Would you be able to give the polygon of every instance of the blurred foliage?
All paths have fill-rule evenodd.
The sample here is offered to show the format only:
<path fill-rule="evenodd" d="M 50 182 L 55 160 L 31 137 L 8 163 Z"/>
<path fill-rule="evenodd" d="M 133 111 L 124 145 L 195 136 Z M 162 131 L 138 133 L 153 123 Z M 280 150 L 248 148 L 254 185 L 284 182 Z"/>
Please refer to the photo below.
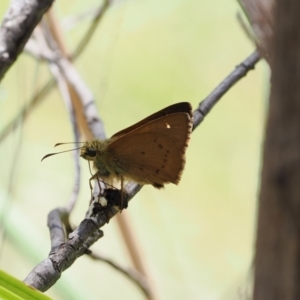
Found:
<path fill-rule="evenodd" d="M 24 284 L 23 282 L 16 279 L 4 272 L 0 270 L 0 297 L 1 299 L 10 300 L 32 299 L 33 300 L 50 300 L 50 298 L 38 291 Z"/>

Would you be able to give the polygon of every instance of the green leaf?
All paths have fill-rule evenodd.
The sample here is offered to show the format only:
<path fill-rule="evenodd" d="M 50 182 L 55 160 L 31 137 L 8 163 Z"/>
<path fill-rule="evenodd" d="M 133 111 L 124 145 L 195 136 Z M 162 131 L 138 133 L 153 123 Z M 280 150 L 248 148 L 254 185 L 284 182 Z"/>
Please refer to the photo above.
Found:
<path fill-rule="evenodd" d="M 22 300 L 26 299 L 35 300 L 35 299 L 40 300 L 50 300 L 52 299 L 43 294 L 39 291 L 33 288 L 28 286 L 24 283 L 1 270 L 0 271 L 0 299 L 9 300 Z"/>

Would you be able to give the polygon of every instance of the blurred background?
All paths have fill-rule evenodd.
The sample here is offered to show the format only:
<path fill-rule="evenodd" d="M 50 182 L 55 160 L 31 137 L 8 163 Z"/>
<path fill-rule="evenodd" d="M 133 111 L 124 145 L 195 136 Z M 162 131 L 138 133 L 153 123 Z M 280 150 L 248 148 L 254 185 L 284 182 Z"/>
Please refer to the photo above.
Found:
<path fill-rule="evenodd" d="M 138 245 L 153 285 L 160 299 L 247 299 L 252 283 L 252 271 L 255 237 L 256 208 L 260 177 L 260 160 L 266 102 L 268 96 L 269 72 L 265 62 L 259 62 L 255 68 L 223 97 L 192 135 L 187 153 L 186 167 L 179 186 L 169 185 L 162 191 L 146 185 L 129 204 L 129 209 L 122 211 L 130 219 L 131 231 Z M 195 108 L 235 67 L 256 49 L 237 21 L 237 13 L 242 11 L 236 1 L 162 0 L 123 0 L 117 2 L 107 10 L 94 36 L 74 64 L 93 93 L 108 136 L 173 103 L 187 101 Z M 56 207 L 66 205 L 72 190 L 74 179 L 74 164 L 72 154 L 66 153 L 41 162 L 42 156 L 53 151 L 53 145 L 58 142 L 69 142 L 74 140 L 67 110 L 56 87 L 35 106 L 26 120 L 18 118 L 19 127 L 3 137 L 3 130 L 18 114 L 23 106 L 30 101 L 33 94 L 51 78 L 47 64 L 36 60 L 27 54 L 22 54 L 6 75 L 0 87 L 0 160 L 0 212 L 6 233 L 1 237 L 0 268 L 18 278 L 23 280 L 36 264 L 48 256 L 50 245 L 46 214 Z M 105 264 L 82 256 L 64 273 L 59 282 L 46 293 L 55 299 L 144 299 L 143 295 L 135 285 L 121 274 Z M 90 23 L 89 17 L 70 29 L 70 17 L 100 6 L 101 1 L 92 0 L 78 1 L 54 1 L 54 12 L 65 30 L 63 34 L 70 51 L 78 44 Z M 92 249 L 126 268 L 132 265 L 115 219 L 103 228 L 104 236 Z M 84 218 L 90 196 L 88 163 L 82 160 L 82 180 L 79 198 L 70 220 L 75 227 Z M 5 13 L 10 1 L 0 1 L 1 18 Z"/>

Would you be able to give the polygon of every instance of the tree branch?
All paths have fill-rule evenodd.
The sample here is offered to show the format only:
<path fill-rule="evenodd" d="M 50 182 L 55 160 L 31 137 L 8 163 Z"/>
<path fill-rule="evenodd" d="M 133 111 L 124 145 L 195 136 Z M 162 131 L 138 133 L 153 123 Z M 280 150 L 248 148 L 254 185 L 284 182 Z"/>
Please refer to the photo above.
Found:
<path fill-rule="evenodd" d="M 230 73 L 200 104 L 194 113 L 193 130 L 202 122 L 204 118 L 208 113 L 221 98 L 226 92 L 251 70 L 254 69 L 255 64 L 260 60 L 260 54 L 256 51 L 252 54 L 236 67 L 235 70 Z"/>
<path fill-rule="evenodd" d="M 0 81 L 6 72 L 14 62 L 22 51 L 26 43 L 36 26 L 40 21 L 44 13 L 49 9 L 52 4 L 53 0 L 27 0 L 23 1 L 19 0 L 12 0 L 9 8 L 1 25 L 0 32 Z"/>
<path fill-rule="evenodd" d="M 254 300 L 285 300 L 300 299 L 300 263 L 300 200 L 300 111 L 300 21 L 299 17 L 300 9 L 300 2 L 296 0 L 277 0 L 274 17 L 274 37 L 272 41 L 271 88 L 265 136 L 259 205 L 256 246 L 254 292 Z"/>

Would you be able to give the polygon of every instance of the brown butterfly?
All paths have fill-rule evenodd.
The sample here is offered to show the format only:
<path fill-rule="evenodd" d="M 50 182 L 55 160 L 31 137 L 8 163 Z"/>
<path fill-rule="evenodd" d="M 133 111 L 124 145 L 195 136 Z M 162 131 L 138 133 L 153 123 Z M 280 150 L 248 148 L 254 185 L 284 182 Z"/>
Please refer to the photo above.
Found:
<path fill-rule="evenodd" d="M 81 148 L 80 156 L 89 161 L 93 161 L 96 172 L 90 179 L 100 179 L 106 182 L 111 182 L 116 179 L 121 182 L 121 191 L 123 196 L 123 188 L 124 180 L 132 180 L 140 184 L 150 184 L 157 188 L 162 188 L 165 183 L 169 183 L 178 184 L 185 164 L 185 153 L 192 128 L 192 119 L 193 115 L 190 103 L 182 102 L 167 107 L 151 115 L 139 122 L 114 134 L 111 138 L 104 140 L 100 140 L 96 139 L 85 143 Z M 51 154 L 44 157 L 43 159 L 51 155 Z"/>

